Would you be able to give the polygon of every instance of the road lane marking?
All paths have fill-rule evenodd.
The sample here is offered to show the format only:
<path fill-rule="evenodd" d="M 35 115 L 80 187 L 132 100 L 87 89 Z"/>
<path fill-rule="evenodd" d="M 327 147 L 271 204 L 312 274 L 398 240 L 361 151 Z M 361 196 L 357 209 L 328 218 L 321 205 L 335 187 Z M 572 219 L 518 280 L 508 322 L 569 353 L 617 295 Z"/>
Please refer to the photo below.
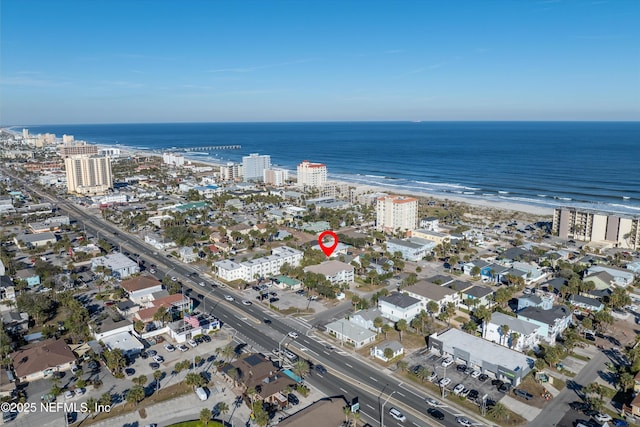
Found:
<path fill-rule="evenodd" d="M 345 363 L 345 365 L 351 368 L 353 368 L 353 366 L 347 363 Z"/>
<path fill-rule="evenodd" d="M 369 378 L 376 382 L 377 382 L 379 381 L 375 378 L 370 376 Z M 400 394 L 399 392 L 398 394 Z"/>
<path fill-rule="evenodd" d="M 346 390 L 342 388 L 339 389 L 345 393 L 348 393 L 347 390 Z"/>

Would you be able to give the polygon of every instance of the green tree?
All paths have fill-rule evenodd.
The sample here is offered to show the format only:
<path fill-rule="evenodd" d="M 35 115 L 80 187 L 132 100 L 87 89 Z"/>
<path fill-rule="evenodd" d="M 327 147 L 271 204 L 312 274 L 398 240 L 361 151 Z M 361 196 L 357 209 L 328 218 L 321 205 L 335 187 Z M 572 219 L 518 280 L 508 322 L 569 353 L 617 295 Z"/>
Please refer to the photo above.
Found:
<path fill-rule="evenodd" d="M 427 309 L 432 318 L 435 315 L 439 312 L 440 308 L 440 306 L 434 301 L 430 300 L 427 304 Z"/>
<path fill-rule="evenodd" d="M 186 375 L 185 379 L 185 383 L 190 386 L 195 387 L 193 388 L 200 387 L 206 385 L 206 381 L 204 377 L 203 378 L 201 374 L 191 372 Z"/>
<path fill-rule="evenodd" d="M 385 336 L 385 340 L 387 339 L 387 335 L 392 329 L 392 327 L 388 324 L 385 323 L 382 327 L 382 332 L 383 332 Z"/>
<path fill-rule="evenodd" d="M 423 366 L 421 366 L 416 372 L 416 377 L 422 382 L 423 382 L 429 377 L 430 373 L 429 369 Z"/>
<path fill-rule="evenodd" d="M 267 425 L 269 421 L 269 415 L 264 409 L 261 401 L 255 401 L 252 408 L 254 416 L 254 422 L 259 426 L 263 427 Z"/>
<path fill-rule="evenodd" d="M 386 347 L 383 351 L 383 355 L 387 360 L 387 361 L 392 359 L 394 355 L 394 353 L 392 349 L 388 347 Z"/>
<path fill-rule="evenodd" d="M 163 328 L 165 326 L 166 322 L 169 317 L 169 313 L 166 307 L 162 306 L 158 308 L 158 309 L 154 315 L 153 318 L 154 321 L 162 321 Z"/>
<path fill-rule="evenodd" d="M 218 410 L 220 414 L 224 417 L 229 411 L 229 407 L 227 403 L 225 402 L 219 402 L 217 405 Z"/>
<path fill-rule="evenodd" d="M 407 326 L 407 322 L 405 319 L 401 319 L 397 321 L 395 326 L 399 333 L 400 342 L 402 342 L 403 332 L 407 330 L 408 324 Z"/>
<path fill-rule="evenodd" d="M 509 418 L 509 411 L 503 403 L 497 402 L 490 410 L 489 408 L 488 415 L 491 417 L 496 420 L 501 421 L 505 420 Z"/>
<path fill-rule="evenodd" d="M 508 338 L 508 335 L 510 330 L 509 326 L 505 324 L 500 327 L 500 330 L 501 344 L 504 344 L 505 340 L 509 339 Z"/>
<path fill-rule="evenodd" d="M 145 326 L 143 322 L 139 320 L 137 320 L 134 324 L 134 330 L 139 333 L 142 333 L 144 330 Z"/>
<path fill-rule="evenodd" d="M 382 317 L 379 316 L 374 319 L 373 324 L 376 329 L 376 330 L 380 331 L 384 323 L 384 321 Z"/>
<path fill-rule="evenodd" d="M 144 390 L 142 386 L 136 385 L 129 390 L 126 395 L 126 401 L 130 403 L 132 403 L 137 407 L 138 403 L 144 399 L 145 395 L 145 394 Z"/>
<path fill-rule="evenodd" d="M 117 349 L 108 350 L 104 351 L 103 355 L 104 355 L 107 366 L 112 373 L 116 374 L 120 374 L 122 370 L 126 365 L 126 360 L 124 357 L 121 349 L 115 348 Z"/>
<path fill-rule="evenodd" d="M 620 373 L 618 379 L 618 384 L 622 392 L 625 392 L 634 385 L 635 382 L 634 377 L 631 373 L 625 371 L 625 372 Z"/>
<path fill-rule="evenodd" d="M 98 404 L 105 407 L 107 406 L 111 406 L 113 403 L 113 401 L 111 393 L 107 392 L 106 392 L 101 395 L 101 396 L 98 401 Z"/>
<path fill-rule="evenodd" d="M 206 427 L 211 419 L 212 418 L 212 414 L 211 410 L 207 408 L 204 408 L 200 411 L 199 418 L 202 424 Z"/>
<path fill-rule="evenodd" d="M 156 370 L 153 374 L 156 386 L 156 392 L 160 387 L 160 382 L 163 375 L 162 371 Z"/>
<path fill-rule="evenodd" d="M 136 385 L 143 386 L 147 383 L 147 376 L 145 375 L 140 375 L 132 380 Z"/>
<path fill-rule="evenodd" d="M 309 363 L 305 360 L 300 359 L 295 362 L 294 362 L 292 370 L 298 377 L 303 378 L 308 375 L 310 370 Z"/>
<path fill-rule="evenodd" d="M 478 327 L 478 325 L 472 320 L 469 321 L 463 324 L 462 329 L 466 332 L 470 334 L 475 335 Z"/>

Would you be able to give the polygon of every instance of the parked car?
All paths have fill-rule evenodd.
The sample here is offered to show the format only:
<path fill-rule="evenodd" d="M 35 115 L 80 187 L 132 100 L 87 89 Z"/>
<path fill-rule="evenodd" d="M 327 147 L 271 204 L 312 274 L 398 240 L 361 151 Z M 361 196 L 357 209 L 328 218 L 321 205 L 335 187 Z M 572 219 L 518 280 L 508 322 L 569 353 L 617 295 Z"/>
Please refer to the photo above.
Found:
<path fill-rule="evenodd" d="M 280 300 L 279 299 L 278 297 L 273 297 L 269 299 L 270 304 L 271 303 L 274 303 Z"/>
<path fill-rule="evenodd" d="M 452 357 L 447 357 L 446 359 L 441 362 L 443 363 L 441 363 L 443 367 L 447 367 L 453 364 L 454 361 Z"/>
<path fill-rule="evenodd" d="M 578 411 L 583 411 L 588 409 L 589 407 L 588 403 L 575 401 L 576 402 L 571 402 L 569 405 L 571 409 Z"/>
<path fill-rule="evenodd" d="M 427 411 L 431 416 L 439 420 L 444 420 L 445 416 L 444 413 L 437 409 L 433 408 L 429 408 Z"/>
<path fill-rule="evenodd" d="M 406 416 L 400 411 L 397 408 L 393 407 L 389 409 L 389 415 L 395 419 L 396 420 L 402 422 L 406 421 Z"/>
<path fill-rule="evenodd" d="M 599 413 L 593 416 L 593 417 L 596 421 L 600 423 L 604 423 L 612 420 L 612 418 L 609 414 L 603 413 Z"/>
<path fill-rule="evenodd" d="M 479 378 L 480 374 L 481 374 L 480 371 L 476 370 L 475 370 L 471 373 L 471 377 L 475 379 L 475 378 Z"/>
<path fill-rule="evenodd" d="M 450 378 L 443 378 L 439 381 L 439 385 L 443 387 L 445 387 L 452 382 Z"/>
<path fill-rule="evenodd" d="M 164 362 L 164 358 L 162 357 L 163 356 L 157 355 L 153 357 L 153 359 L 155 362 L 160 363 Z"/>
<path fill-rule="evenodd" d="M 64 393 L 65 400 L 66 399 L 70 399 L 74 397 L 75 395 L 74 391 L 69 390 Z"/>
<path fill-rule="evenodd" d="M 154 350 L 151 349 L 147 351 L 147 354 L 152 357 L 157 355 L 157 352 Z"/>
<path fill-rule="evenodd" d="M 473 389 L 468 393 L 467 397 L 469 400 L 473 400 L 478 398 L 479 397 L 479 393 L 477 390 Z"/>
<path fill-rule="evenodd" d="M 178 346 L 178 348 L 181 352 L 185 352 L 188 351 L 188 347 L 183 344 L 182 344 Z"/>
<path fill-rule="evenodd" d="M 175 351 L 175 347 L 173 345 L 169 344 L 165 344 L 164 347 L 168 352 L 171 352 Z"/>
<path fill-rule="evenodd" d="M 128 376 L 133 376 L 135 373 L 135 369 L 131 368 L 126 368 L 125 370 L 125 374 Z"/>
<path fill-rule="evenodd" d="M 478 378 L 479 381 L 482 382 L 486 381 L 489 378 L 487 374 L 481 374 Z"/>
<path fill-rule="evenodd" d="M 208 398 L 208 394 L 204 388 L 200 387 L 199 387 L 195 389 L 195 392 L 198 397 L 201 401 L 206 401 Z"/>
<path fill-rule="evenodd" d="M 188 344 L 192 347 L 194 348 L 197 347 L 198 343 L 197 344 L 196 340 L 192 339 L 188 341 Z"/>
<path fill-rule="evenodd" d="M 464 389 L 464 385 L 462 384 L 458 384 L 454 387 L 453 392 L 454 394 L 459 395 Z"/>
<path fill-rule="evenodd" d="M 456 366 L 456 370 L 460 372 L 464 372 L 467 368 L 466 365 L 460 364 Z"/>
<path fill-rule="evenodd" d="M 519 397 L 529 400 L 533 399 L 534 396 L 530 393 L 524 390 L 520 389 L 514 389 L 514 394 Z"/>
<path fill-rule="evenodd" d="M 437 379 L 437 374 L 434 370 L 427 378 L 428 381 L 433 382 Z"/>
<path fill-rule="evenodd" d="M 297 396 L 295 394 L 291 393 L 289 393 L 287 397 L 288 402 L 292 404 L 293 405 L 297 405 L 299 404 L 299 400 Z"/>
<path fill-rule="evenodd" d="M 156 370 L 160 368 L 160 367 L 159 363 L 155 362 L 151 362 L 150 364 L 149 362 L 149 365 L 152 370 Z"/>

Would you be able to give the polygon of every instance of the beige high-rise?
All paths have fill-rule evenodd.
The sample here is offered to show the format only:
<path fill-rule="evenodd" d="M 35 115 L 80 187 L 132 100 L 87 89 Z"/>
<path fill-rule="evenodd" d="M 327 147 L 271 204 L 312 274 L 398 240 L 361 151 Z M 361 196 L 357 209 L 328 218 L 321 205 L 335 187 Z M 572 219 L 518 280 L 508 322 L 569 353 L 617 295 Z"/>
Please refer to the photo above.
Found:
<path fill-rule="evenodd" d="M 68 192 L 71 193 L 87 195 L 103 195 L 113 187 L 113 179 L 111 165 L 111 158 L 104 156 L 94 156 L 79 155 L 69 157 L 65 159 L 65 165 L 67 180 Z"/>
<path fill-rule="evenodd" d="M 418 221 L 418 201 L 416 198 L 396 195 L 387 195 L 377 199 L 376 211 L 377 215 L 376 228 L 386 232 L 393 232 L 397 230 L 405 231 L 416 229 Z"/>
<path fill-rule="evenodd" d="M 592 210 L 563 207 L 555 209 L 552 228 L 552 233 L 564 239 L 572 239 L 589 242 L 601 242 L 610 246 L 637 250 L 640 246 L 640 217 L 608 213 Z"/>

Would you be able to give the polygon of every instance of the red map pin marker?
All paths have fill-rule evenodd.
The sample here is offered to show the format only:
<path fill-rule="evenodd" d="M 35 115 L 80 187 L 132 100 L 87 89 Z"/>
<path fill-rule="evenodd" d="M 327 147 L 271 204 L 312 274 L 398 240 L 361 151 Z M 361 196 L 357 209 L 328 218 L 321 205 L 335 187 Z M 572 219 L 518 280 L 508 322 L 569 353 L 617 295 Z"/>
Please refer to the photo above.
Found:
<path fill-rule="evenodd" d="M 318 239 L 318 243 L 321 249 L 327 257 L 331 256 L 338 244 L 338 236 L 333 231 L 327 230 L 319 235 Z M 323 238 L 330 235 L 333 239 L 333 244 L 330 246 L 325 245 Z"/>

